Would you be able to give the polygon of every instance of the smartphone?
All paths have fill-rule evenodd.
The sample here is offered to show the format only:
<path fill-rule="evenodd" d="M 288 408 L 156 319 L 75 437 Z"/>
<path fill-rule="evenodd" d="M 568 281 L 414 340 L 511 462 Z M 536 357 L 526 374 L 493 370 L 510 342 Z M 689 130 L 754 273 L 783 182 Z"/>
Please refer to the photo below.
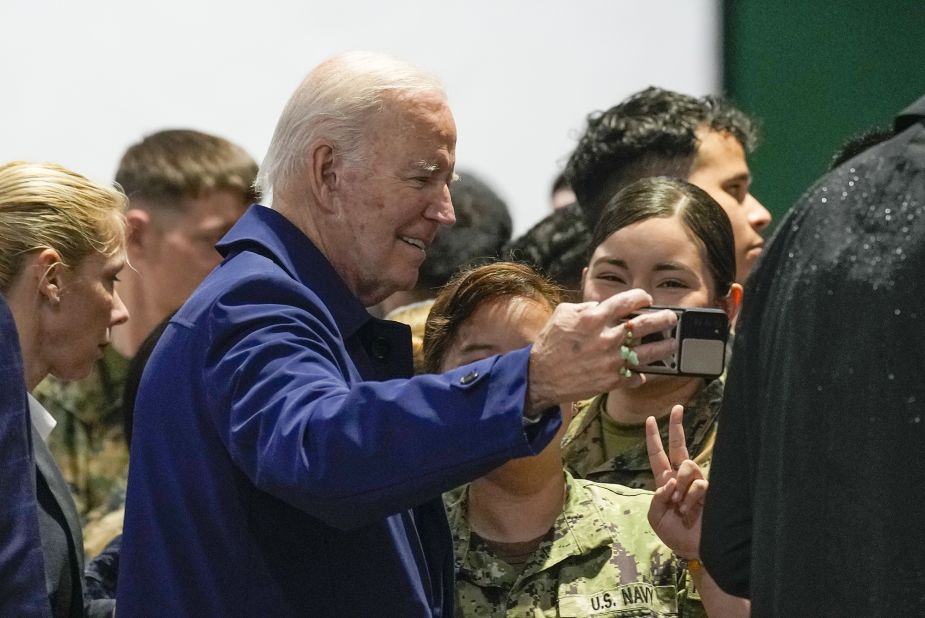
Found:
<path fill-rule="evenodd" d="M 724 311 L 718 309 L 651 306 L 633 314 L 630 318 L 642 313 L 667 309 L 674 311 L 678 316 L 677 325 L 671 329 L 646 335 L 642 339 L 642 344 L 670 338 L 677 340 L 677 349 L 671 357 L 645 365 L 631 367 L 635 371 L 642 373 L 705 377 L 717 377 L 725 371 L 726 352 L 729 329 L 728 317 Z"/>

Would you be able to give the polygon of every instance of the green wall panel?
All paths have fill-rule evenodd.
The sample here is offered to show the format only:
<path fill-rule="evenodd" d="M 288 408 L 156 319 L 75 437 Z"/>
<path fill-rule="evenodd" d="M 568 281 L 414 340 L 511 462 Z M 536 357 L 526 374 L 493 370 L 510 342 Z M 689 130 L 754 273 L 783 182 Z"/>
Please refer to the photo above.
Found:
<path fill-rule="evenodd" d="M 724 87 L 730 98 L 761 121 L 762 141 L 750 161 L 755 180 L 753 193 L 774 213 L 777 222 L 806 188 L 826 170 L 836 149 L 848 138 L 874 125 L 888 125 L 895 113 L 925 93 L 925 0 L 816 2 L 740 1 L 727 0 L 724 6 Z"/>

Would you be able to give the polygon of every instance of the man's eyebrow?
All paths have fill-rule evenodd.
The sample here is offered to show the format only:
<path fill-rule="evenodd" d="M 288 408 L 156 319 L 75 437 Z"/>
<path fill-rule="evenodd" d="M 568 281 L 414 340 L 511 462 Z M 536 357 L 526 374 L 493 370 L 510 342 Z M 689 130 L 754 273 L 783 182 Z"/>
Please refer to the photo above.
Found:
<path fill-rule="evenodd" d="M 745 171 L 735 175 L 725 180 L 725 183 L 738 182 L 744 181 L 750 184 L 752 180 L 752 176 L 749 171 Z"/>
<path fill-rule="evenodd" d="M 443 169 L 439 163 L 421 160 L 412 163 L 412 168 L 418 172 L 424 172 L 430 175 Z M 457 181 L 460 177 L 455 173 L 453 173 L 449 181 L 451 183 Z"/>
<path fill-rule="evenodd" d="M 426 160 L 421 160 L 413 163 L 412 165 L 415 169 L 432 173 L 437 171 L 440 169 L 440 165 L 438 163 L 425 161 Z"/>

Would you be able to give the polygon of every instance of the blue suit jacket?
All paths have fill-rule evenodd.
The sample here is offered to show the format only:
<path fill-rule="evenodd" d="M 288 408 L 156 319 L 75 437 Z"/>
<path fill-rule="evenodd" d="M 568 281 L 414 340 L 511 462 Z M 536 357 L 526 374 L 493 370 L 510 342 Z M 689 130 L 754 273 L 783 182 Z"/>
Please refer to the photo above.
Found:
<path fill-rule="evenodd" d="M 408 327 L 371 318 L 309 239 L 277 212 L 255 205 L 218 245 L 226 258 L 171 321 L 145 369 L 137 399 L 118 595 L 119 616 L 450 616 L 453 608 L 452 546 L 440 493 L 481 475 L 510 458 L 536 453 L 551 440 L 560 422 L 555 412 L 525 430 L 522 421 L 529 349 L 485 360 L 446 374 L 413 377 Z"/>
<path fill-rule="evenodd" d="M 39 528 L 36 492 L 36 470 L 32 447 L 31 421 L 29 416 L 25 382 L 16 326 L 5 300 L 0 295 L 0 616 L 50 616 L 50 606 L 45 584 L 45 572 Z"/>

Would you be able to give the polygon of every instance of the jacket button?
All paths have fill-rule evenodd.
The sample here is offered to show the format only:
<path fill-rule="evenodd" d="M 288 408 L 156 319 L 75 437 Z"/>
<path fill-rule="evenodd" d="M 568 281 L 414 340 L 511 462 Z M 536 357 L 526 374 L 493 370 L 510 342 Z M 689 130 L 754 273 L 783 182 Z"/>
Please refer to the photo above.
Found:
<path fill-rule="evenodd" d="M 370 347 L 371 356 L 377 360 L 385 360 L 389 357 L 391 347 L 388 340 L 384 337 L 375 337 L 371 342 Z"/>
<path fill-rule="evenodd" d="M 471 383 L 476 380 L 479 376 L 478 371 L 472 371 L 462 377 L 461 377 L 459 381 L 461 385 L 467 385 Z"/>

